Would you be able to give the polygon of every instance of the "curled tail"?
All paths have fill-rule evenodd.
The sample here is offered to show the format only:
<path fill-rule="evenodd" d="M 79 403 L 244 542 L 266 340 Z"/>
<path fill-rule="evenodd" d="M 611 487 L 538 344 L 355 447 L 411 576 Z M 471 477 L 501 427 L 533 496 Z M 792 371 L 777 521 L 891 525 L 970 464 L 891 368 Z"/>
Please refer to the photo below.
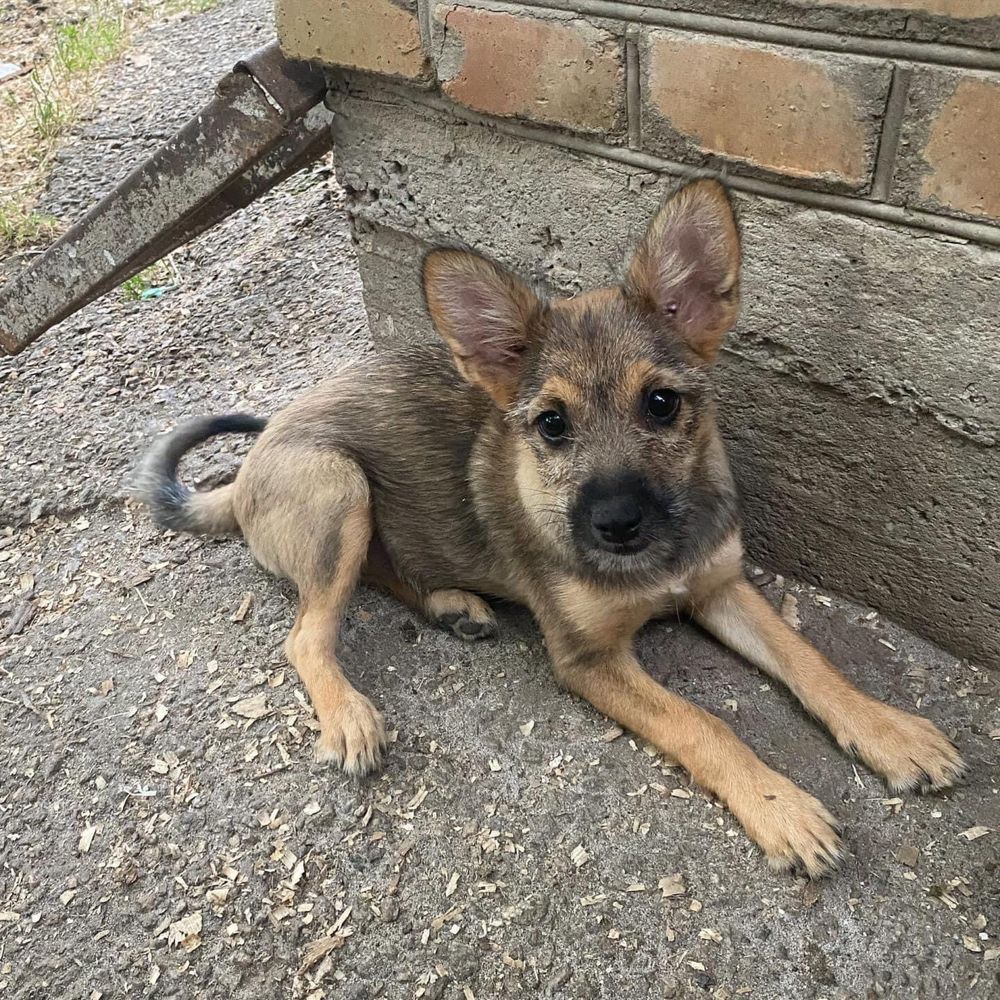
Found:
<path fill-rule="evenodd" d="M 239 528 L 233 509 L 231 484 L 206 492 L 193 492 L 182 484 L 177 477 L 179 463 L 185 453 L 207 439 L 219 434 L 245 433 L 258 434 L 266 427 L 267 420 L 246 414 L 229 414 L 224 416 L 195 418 L 180 425 L 172 432 L 159 438 L 142 459 L 132 480 L 131 494 L 147 505 L 155 521 L 163 528 L 201 534 L 224 534 L 236 532 Z"/>

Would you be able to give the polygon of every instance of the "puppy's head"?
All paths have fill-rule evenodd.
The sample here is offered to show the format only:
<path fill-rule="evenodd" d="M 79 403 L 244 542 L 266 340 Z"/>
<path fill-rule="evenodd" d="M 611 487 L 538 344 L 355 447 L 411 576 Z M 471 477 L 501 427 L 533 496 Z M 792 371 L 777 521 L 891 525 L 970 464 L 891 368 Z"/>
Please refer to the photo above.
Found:
<path fill-rule="evenodd" d="M 714 421 L 708 374 L 723 337 L 738 315 L 740 251 L 737 227 L 724 188 L 715 181 L 697 181 L 682 188 L 659 209 L 635 252 L 623 284 L 566 300 L 542 301 L 528 286 L 487 259 L 466 251 L 434 250 L 424 259 L 424 286 L 429 310 L 462 375 L 492 397 L 515 440 L 515 476 L 521 503 L 539 531 L 580 569 L 595 575 L 638 579 L 677 568 L 734 517 L 731 482 Z"/>

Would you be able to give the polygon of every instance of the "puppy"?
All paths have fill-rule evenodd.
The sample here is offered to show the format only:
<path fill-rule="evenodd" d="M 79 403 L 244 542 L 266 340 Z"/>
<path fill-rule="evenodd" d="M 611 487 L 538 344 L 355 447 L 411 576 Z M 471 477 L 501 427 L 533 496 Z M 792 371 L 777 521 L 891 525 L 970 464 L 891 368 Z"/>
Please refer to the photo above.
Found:
<path fill-rule="evenodd" d="M 957 749 L 933 724 L 864 695 L 783 621 L 743 576 L 739 502 L 716 422 L 711 370 L 724 335 L 738 317 L 740 252 L 737 224 L 724 188 L 702 179 L 680 189 L 660 208 L 636 250 L 622 286 L 546 301 L 516 277 L 475 253 L 451 249 L 432 250 L 423 261 L 426 306 L 445 345 L 403 348 L 347 367 L 266 422 L 240 415 L 191 421 L 157 443 L 141 465 L 137 493 L 163 527 L 197 533 L 241 533 L 263 567 L 296 583 L 301 603 L 285 648 L 307 689 L 321 726 L 316 755 L 358 775 L 376 768 L 386 741 L 381 713 L 347 679 L 336 656 L 337 630 L 358 580 L 376 585 L 465 640 L 490 636 L 497 626 L 484 594 L 528 605 L 543 632 L 557 681 L 680 763 L 698 784 L 726 804 L 775 869 L 799 868 L 815 878 L 833 868 L 843 852 L 835 820 L 819 801 L 764 764 L 721 720 L 661 687 L 645 673 L 632 651 L 635 632 L 652 617 L 686 612 L 720 640 L 784 684 L 847 752 L 884 777 L 893 791 L 947 788 L 964 770 Z M 232 485 L 194 494 L 178 483 L 177 464 L 185 451 L 213 434 L 261 432 Z"/>

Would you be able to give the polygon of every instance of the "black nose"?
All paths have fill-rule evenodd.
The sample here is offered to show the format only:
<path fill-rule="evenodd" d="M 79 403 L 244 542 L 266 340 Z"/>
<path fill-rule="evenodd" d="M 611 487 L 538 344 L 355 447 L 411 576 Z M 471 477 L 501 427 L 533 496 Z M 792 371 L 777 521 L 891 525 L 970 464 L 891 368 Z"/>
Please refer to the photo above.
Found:
<path fill-rule="evenodd" d="M 603 541 L 615 544 L 623 544 L 633 541 L 638 537 L 642 519 L 642 511 L 638 500 L 633 496 L 626 494 L 612 497 L 595 503 L 591 512 L 591 524 L 598 537 Z"/>

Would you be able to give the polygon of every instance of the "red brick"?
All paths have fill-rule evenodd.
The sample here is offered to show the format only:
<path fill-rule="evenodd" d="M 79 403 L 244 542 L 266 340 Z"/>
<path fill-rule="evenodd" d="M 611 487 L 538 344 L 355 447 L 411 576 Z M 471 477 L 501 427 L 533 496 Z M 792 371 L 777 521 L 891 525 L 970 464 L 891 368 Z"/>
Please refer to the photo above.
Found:
<path fill-rule="evenodd" d="M 875 9 L 887 11 L 909 11 L 939 15 L 959 19 L 969 19 L 995 17 L 998 13 L 997 0 L 806 0 L 807 5 L 815 7 L 845 7 Z"/>
<path fill-rule="evenodd" d="M 1000 221 L 1000 75 L 922 68 L 915 73 L 911 86 L 895 175 L 894 200 L 932 211 L 941 211 Z"/>
<path fill-rule="evenodd" d="M 415 0 L 276 0 L 276 17 L 278 34 L 283 52 L 290 57 L 313 60 L 328 65 L 377 73 L 407 79 L 422 79 L 430 75 L 429 62 L 422 47 Z"/>
<path fill-rule="evenodd" d="M 589 133 L 621 133 L 624 128 L 625 87 L 622 37 L 576 17 L 570 19 L 555 16 L 535 17 L 440 3 L 434 11 L 438 78 L 446 95 L 470 108 L 493 115 L 515 117 Z"/>
<path fill-rule="evenodd" d="M 681 32 L 652 29 L 646 33 L 641 54 L 643 65 L 643 146 L 672 158 L 716 165 L 734 164 L 855 191 L 865 189 L 872 173 L 890 75 L 888 64 L 873 60 L 823 54 Z"/>

